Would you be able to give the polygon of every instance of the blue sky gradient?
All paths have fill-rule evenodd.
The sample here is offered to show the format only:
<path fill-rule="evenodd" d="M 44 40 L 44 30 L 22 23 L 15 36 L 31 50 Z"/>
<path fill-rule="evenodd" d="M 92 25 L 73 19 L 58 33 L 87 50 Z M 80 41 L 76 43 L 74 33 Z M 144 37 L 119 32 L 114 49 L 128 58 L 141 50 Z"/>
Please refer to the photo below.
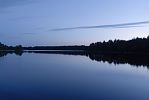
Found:
<path fill-rule="evenodd" d="M 82 44 L 89 45 L 89 43 L 94 42 L 112 39 L 112 40 L 117 39 L 122 39 L 127 40 L 136 37 L 145 37 L 149 35 L 149 24 L 141 24 L 134 27 L 116 28 L 96 28 L 84 29 L 61 31 L 51 31 L 52 29 L 67 28 L 71 28 L 83 26 L 90 26 L 111 25 L 127 23 L 133 23 L 138 22 L 149 21 L 149 15 L 148 11 L 149 7 L 149 0 L 0 0 L 0 41 L 9 45 L 14 45 L 21 44 L 25 46 L 44 45 L 77 45 Z"/>

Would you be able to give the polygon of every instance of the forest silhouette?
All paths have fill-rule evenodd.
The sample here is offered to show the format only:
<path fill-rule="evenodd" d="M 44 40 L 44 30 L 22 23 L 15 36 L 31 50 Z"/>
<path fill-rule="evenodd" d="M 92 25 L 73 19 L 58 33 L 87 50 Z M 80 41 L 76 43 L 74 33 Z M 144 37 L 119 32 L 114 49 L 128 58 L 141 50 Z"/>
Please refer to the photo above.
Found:
<path fill-rule="evenodd" d="M 113 40 L 115 41 L 110 40 L 106 42 L 105 41 L 101 42 L 92 43 L 88 46 L 80 45 L 82 46 L 42 46 L 26 47 L 22 47 L 22 45 L 12 46 L 8 46 L 1 43 L 0 44 L 0 49 L 1 51 L 12 50 L 16 51 L 29 50 L 83 50 L 96 53 L 100 52 L 117 53 L 145 53 L 145 54 L 149 53 L 149 36 L 146 38 L 136 38 L 129 40 L 125 41 L 127 40 Z"/>
<path fill-rule="evenodd" d="M 128 64 L 138 66 L 145 66 L 149 67 L 149 36 L 146 38 L 136 38 L 131 40 L 125 41 L 127 40 L 113 40 L 115 41 L 110 40 L 106 42 L 105 41 L 101 42 L 92 43 L 88 46 L 80 45 L 82 46 L 44 46 L 26 47 L 22 47 L 21 45 L 15 46 L 8 46 L 1 43 L 0 44 L 0 57 L 6 56 L 7 54 L 11 54 L 15 53 L 15 54 L 20 56 L 24 53 L 30 53 L 51 54 L 55 54 L 74 55 L 79 55 L 88 57 L 92 60 L 105 62 L 116 64 Z"/>

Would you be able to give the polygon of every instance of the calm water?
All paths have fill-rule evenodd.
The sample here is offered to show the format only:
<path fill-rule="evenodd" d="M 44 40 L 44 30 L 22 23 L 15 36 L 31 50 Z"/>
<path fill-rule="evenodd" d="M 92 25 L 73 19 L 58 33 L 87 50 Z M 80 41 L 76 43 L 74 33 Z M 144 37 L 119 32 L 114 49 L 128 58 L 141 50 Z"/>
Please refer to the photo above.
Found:
<path fill-rule="evenodd" d="M 145 67 L 140 66 L 138 67 L 127 64 L 110 64 L 106 62 L 102 62 L 94 61 L 85 56 L 73 55 L 49 54 L 24 53 L 21 57 L 14 54 L 9 54 L 6 56 L 0 58 L 0 100 L 58 100 L 149 100 L 149 70 Z"/>

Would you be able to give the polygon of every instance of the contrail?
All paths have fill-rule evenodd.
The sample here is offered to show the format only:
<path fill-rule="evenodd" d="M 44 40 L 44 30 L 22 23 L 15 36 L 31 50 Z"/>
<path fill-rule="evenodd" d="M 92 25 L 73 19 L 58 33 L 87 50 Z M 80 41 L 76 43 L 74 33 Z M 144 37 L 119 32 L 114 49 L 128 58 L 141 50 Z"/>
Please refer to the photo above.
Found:
<path fill-rule="evenodd" d="M 51 31 L 61 31 L 70 30 L 83 29 L 89 29 L 102 28 L 127 28 L 136 27 L 140 27 L 140 25 L 142 25 L 149 24 L 149 21 L 141 21 L 143 22 L 138 22 L 128 23 L 114 24 L 104 25 L 90 26 L 83 26 L 75 27 L 65 28 L 61 28 L 51 29 Z"/>

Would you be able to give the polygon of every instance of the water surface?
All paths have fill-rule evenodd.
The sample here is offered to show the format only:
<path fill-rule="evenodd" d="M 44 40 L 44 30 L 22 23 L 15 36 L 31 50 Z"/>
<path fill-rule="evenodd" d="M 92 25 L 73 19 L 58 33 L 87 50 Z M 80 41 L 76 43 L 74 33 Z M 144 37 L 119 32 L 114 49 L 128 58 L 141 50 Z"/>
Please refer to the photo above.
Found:
<path fill-rule="evenodd" d="M 94 60 L 88 59 L 90 58 L 85 56 L 79 55 L 73 55 L 53 54 L 27 53 L 23 53 L 21 57 L 14 54 L 7 54 L 7 56 L 0 57 L 0 100 L 149 100 L 149 72 L 147 67 L 141 66 L 138 67 L 127 64 L 119 64 L 109 63 L 105 61 L 101 61 L 99 62 Z"/>

